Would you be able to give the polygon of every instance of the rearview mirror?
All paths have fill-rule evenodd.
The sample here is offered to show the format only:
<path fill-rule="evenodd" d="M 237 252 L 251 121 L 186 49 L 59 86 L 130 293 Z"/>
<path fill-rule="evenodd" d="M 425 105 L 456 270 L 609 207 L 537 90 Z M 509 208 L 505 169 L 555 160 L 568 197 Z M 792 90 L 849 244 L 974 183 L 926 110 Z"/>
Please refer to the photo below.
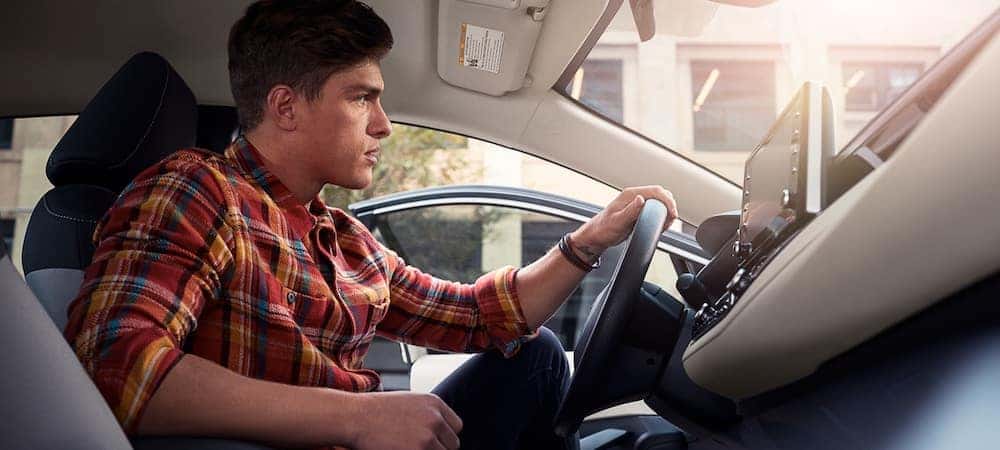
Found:
<path fill-rule="evenodd" d="M 772 3 L 778 0 L 629 0 L 628 5 L 631 10 L 634 26 L 638 32 L 642 41 L 650 40 L 655 34 L 659 34 L 691 37 L 700 35 L 714 16 L 719 4 L 723 4 L 742 7 L 759 7 Z M 616 20 L 617 23 L 612 23 L 612 28 L 621 30 L 630 29 L 632 24 L 625 23 L 621 20 Z"/>
<path fill-rule="evenodd" d="M 707 0 L 717 3 L 726 4 L 745 7 L 758 7 L 773 3 L 778 0 Z"/>

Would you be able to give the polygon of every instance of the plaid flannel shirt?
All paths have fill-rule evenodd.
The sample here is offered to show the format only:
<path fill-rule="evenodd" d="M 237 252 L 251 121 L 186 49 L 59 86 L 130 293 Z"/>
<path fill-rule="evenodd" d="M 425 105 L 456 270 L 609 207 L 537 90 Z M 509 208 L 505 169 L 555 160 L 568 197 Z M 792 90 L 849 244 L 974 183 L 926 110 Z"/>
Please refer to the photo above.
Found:
<path fill-rule="evenodd" d="M 124 191 L 93 234 L 97 247 L 78 296 L 70 306 L 66 337 L 126 431 L 132 432 L 146 404 L 172 366 L 186 353 L 195 354 L 249 377 L 303 386 L 318 386 L 358 392 L 379 388 L 379 374 L 363 367 L 363 359 L 375 334 L 404 342 L 456 352 L 473 352 L 496 348 L 511 357 L 530 336 L 515 289 L 516 268 L 506 267 L 487 274 L 470 285 L 442 281 L 405 264 L 402 259 L 376 241 L 363 224 L 338 209 L 329 209 L 318 196 L 307 207 L 297 203 L 289 190 L 264 165 L 257 150 L 241 137 L 222 156 L 197 149 L 183 150 L 140 174 Z"/>

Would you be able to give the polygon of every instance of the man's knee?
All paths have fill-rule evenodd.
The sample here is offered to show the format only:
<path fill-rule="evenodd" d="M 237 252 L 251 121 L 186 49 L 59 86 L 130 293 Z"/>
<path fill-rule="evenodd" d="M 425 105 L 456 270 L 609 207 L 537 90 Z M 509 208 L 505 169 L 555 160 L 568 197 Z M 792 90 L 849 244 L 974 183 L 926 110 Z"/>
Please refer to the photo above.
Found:
<path fill-rule="evenodd" d="M 538 331 L 538 336 L 530 341 L 525 343 L 520 352 L 534 355 L 538 359 L 544 359 L 549 361 L 555 366 L 552 368 L 559 368 L 568 369 L 568 361 L 566 357 L 564 348 L 556 334 L 546 327 L 540 327 Z"/>
<path fill-rule="evenodd" d="M 543 326 L 539 328 L 537 337 L 531 342 L 537 342 L 542 346 L 549 350 L 561 352 L 564 354 L 564 349 L 556 334 L 548 328 Z"/>

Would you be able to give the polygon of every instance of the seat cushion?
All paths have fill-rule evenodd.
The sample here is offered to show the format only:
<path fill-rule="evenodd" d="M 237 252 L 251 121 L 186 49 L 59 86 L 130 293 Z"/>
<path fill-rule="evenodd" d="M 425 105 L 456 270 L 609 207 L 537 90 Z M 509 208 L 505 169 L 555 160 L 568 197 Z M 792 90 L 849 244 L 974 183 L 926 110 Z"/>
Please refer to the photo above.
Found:
<path fill-rule="evenodd" d="M 3 369 L 0 393 L 0 448 L 21 449 L 127 449 L 131 447 L 108 406 L 83 369 L 70 347 L 36 301 L 8 257 L 0 257 L 0 290 L 3 300 L 0 304 L 0 340 L 5 348 L 0 354 L 0 365 Z"/>

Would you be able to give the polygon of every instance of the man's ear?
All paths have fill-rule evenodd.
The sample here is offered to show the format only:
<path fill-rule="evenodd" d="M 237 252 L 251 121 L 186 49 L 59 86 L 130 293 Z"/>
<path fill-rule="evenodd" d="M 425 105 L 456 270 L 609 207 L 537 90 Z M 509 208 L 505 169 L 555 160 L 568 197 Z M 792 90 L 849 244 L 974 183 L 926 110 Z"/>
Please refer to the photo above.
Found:
<path fill-rule="evenodd" d="M 277 127 L 286 131 L 294 131 L 297 127 L 297 96 L 298 95 L 289 85 L 279 84 L 272 87 L 267 96 L 265 107 L 265 115 L 271 118 Z"/>

